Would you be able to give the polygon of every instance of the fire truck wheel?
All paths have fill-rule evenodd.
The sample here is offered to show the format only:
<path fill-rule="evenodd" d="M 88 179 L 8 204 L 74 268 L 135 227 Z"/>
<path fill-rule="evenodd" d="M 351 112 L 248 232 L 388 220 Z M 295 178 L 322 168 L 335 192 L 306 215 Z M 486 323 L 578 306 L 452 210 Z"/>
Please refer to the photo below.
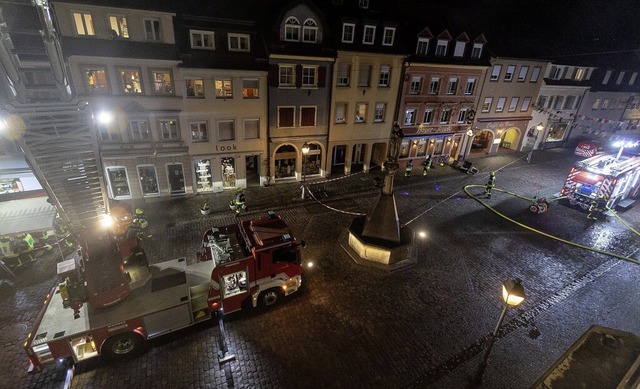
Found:
<path fill-rule="evenodd" d="M 274 288 L 261 293 L 260 298 L 260 302 L 263 307 L 267 307 L 272 306 L 277 302 L 280 296 L 278 290 Z"/>
<path fill-rule="evenodd" d="M 128 332 L 115 335 L 106 340 L 103 346 L 103 354 L 111 358 L 115 358 L 128 355 L 132 355 L 140 351 L 144 342 L 141 336 L 132 332 Z"/>

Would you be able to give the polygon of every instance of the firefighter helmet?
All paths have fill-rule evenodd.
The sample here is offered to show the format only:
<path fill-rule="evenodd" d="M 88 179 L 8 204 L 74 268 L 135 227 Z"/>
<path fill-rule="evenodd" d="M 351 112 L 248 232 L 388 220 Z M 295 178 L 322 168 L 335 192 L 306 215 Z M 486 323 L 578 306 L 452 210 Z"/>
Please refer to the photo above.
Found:
<path fill-rule="evenodd" d="M 243 188 L 239 187 L 241 188 L 237 188 L 236 192 L 239 193 L 243 192 Z"/>
<path fill-rule="evenodd" d="M 490 176 L 493 176 L 491 177 L 495 176 L 495 172 L 493 171 L 491 171 L 490 174 Z"/>

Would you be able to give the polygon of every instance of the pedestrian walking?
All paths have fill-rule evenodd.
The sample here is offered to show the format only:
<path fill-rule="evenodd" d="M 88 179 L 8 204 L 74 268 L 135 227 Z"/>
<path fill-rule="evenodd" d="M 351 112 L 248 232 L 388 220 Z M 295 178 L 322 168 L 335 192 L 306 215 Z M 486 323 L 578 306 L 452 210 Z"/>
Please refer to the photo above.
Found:
<path fill-rule="evenodd" d="M 406 165 L 405 172 L 405 177 L 410 177 L 412 171 L 413 165 L 412 160 L 408 160 Z"/>
<path fill-rule="evenodd" d="M 485 188 L 485 193 L 486 197 L 490 199 L 491 197 L 492 190 L 495 186 L 495 172 L 491 170 L 490 175 L 488 181 Z"/>

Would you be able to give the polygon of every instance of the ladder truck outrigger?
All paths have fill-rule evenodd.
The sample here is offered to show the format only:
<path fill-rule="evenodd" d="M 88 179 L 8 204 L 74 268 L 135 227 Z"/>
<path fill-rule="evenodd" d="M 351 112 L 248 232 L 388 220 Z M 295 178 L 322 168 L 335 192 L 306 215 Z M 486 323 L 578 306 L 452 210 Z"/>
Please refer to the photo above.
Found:
<path fill-rule="evenodd" d="M 607 202 L 606 207 L 612 209 L 617 207 L 628 208 L 634 203 L 640 189 L 640 156 L 620 153 L 616 155 L 612 154 L 598 155 L 575 163 L 570 172 L 561 191 L 561 196 L 565 196 L 571 205 L 578 206 L 587 211 L 593 202 L 601 195 Z"/>
<path fill-rule="evenodd" d="M 71 91 L 64 61 L 47 0 L 33 0 L 20 6 L 33 7 L 42 28 L 40 32 L 59 98 L 55 101 L 38 101 L 29 97 L 12 40 L 0 13 L 0 81 L 9 92 L 10 102 L 1 107 L 0 117 L 23 152 L 27 162 L 78 244 L 78 249 L 57 264 L 57 281 L 45 299 L 44 305 L 23 345 L 30 363 L 29 372 L 39 372 L 45 364 L 64 359 L 74 363 L 104 354 L 113 357 L 128 355 L 140 351 L 146 340 L 202 322 L 223 307 L 228 313 L 244 307 L 241 297 L 248 296 L 254 307 L 259 298 L 266 305 L 274 303 L 278 296 L 294 293 L 301 285 L 300 246 L 283 220 L 275 214 L 256 220 L 211 229 L 203 245 L 208 251 L 189 259 L 181 258 L 149 265 L 137 233 L 131 230 L 131 212 L 119 207 L 110 207 L 106 194 L 93 117 L 89 105 L 76 99 Z M 114 222 L 109 228 L 103 225 L 104 220 Z"/>

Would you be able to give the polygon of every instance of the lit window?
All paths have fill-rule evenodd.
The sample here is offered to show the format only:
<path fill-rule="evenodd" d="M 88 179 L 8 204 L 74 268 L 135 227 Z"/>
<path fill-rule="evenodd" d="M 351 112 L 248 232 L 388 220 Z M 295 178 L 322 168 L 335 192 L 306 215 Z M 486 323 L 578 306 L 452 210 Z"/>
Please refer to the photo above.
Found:
<path fill-rule="evenodd" d="M 574 80 L 581 81 L 584 77 L 585 72 L 583 68 L 577 68 L 576 67 L 575 72 Z"/>
<path fill-rule="evenodd" d="M 599 109 L 601 101 L 601 99 L 600 98 L 596 98 L 593 103 L 592 108 L 594 110 Z"/>
<path fill-rule="evenodd" d="M 228 43 L 229 51 L 235 51 L 250 52 L 250 39 L 249 35 L 241 34 L 228 34 Z"/>
<path fill-rule="evenodd" d="M 382 87 L 387 87 L 389 86 L 390 78 L 390 67 L 388 66 L 384 66 L 384 65 L 380 67 L 379 86 Z"/>
<path fill-rule="evenodd" d="M 94 36 L 95 32 L 92 19 L 92 15 L 87 12 L 74 12 L 73 15 L 74 20 L 76 29 L 76 33 L 79 35 Z"/>
<path fill-rule="evenodd" d="M 83 69 L 84 77 L 85 77 L 86 93 L 105 94 L 109 93 L 109 86 L 108 82 L 105 68 L 99 68 L 87 68 Z"/>
<path fill-rule="evenodd" d="M 317 24 L 313 19 L 307 19 L 304 23 L 303 27 L 302 42 L 315 43 L 317 42 L 317 33 L 318 29 Z"/>
<path fill-rule="evenodd" d="M 260 137 L 260 123 L 259 119 L 245 119 L 244 122 L 244 138 L 247 139 L 259 139 Z"/>
<path fill-rule="evenodd" d="M 242 80 L 243 84 L 243 98 L 247 99 L 258 98 L 259 98 L 259 83 L 258 79 L 244 79 Z"/>
<path fill-rule="evenodd" d="M 214 32 L 210 31 L 201 31 L 191 30 L 190 33 L 191 44 L 191 48 L 204 49 L 215 49 L 214 42 Z"/>
<path fill-rule="evenodd" d="M 123 91 L 126 94 L 142 94 L 142 84 L 140 76 L 140 72 L 137 70 L 120 70 L 120 75 Z"/>
<path fill-rule="evenodd" d="M 343 24 L 342 35 L 342 42 L 347 43 L 353 43 L 354 39 L 354 36 L 355 24 L 345 23 Z"/>
<path fill-rule="evenodd" d="M 204 98 L 205 96 L 204 87 L 204 83 L 203 79 L 185 79 L 186 93 L 187 98 Z"/>
<path fill-rule="evenodd" d="M 309 127 L 316 126 L 316 107 L 306 107 L 302 106 L 304 107 L 300 107 L 300 126 L 303 127 Z"/>
<path fill-rule="evenodd" d="M 317 86 L 317 80 L 316 76 L 317 72 L 317 68 L 314 66 L 303 66 L 302 69 L 302 87 L 313 87 Z"/>
<path fill-rule="evenodd" d="M 217 122 L 218 128 L 219 141 L 224 141 L 235 140 L 235 124 L 234 120 L 221 120 Z"/>
<path fill-rule="evenodd" d="M 231 79 L 217 79 L 215 81 L 216 97 L 219 98 L 232 98 L 232 83 Z"/>
<path fill-rule="evenodd" d="M 294 86 L 294 66 L 292 65 L 283 65 L 279 66 L 279 86 Z"/>
<path fill-rule="evenodd" d="M 300 22 L 294 17 L 289 17 L 285 23 L 285 41 L 300 41 Z"/>
<path fill-rule="evenodd" d="M 193 142 L 202 142 L 208 140 L 208 126 L 206 121 L 200 121 L 198 122 L 191 122 L 190 127 L 192 139 Z"/>
<path fill-rule="evenodd" d="M 365 103 L 356 103 L 355 118 L 355 123 L 364 123 L 366 119 L 367 109 L 367 104 Z"/>
<path fill-rule="evenodd" d="M 152 77 L 154 84 L 154 93 L 157 95 L 173 95 L 173 87 L 171 77 L 171 71 L 152 71 Z"/>
<path fill-rule="evenodd" d="M 404 125 L 414 125 L 416 124 L 416 120 L 417 110 L 414 108 L 409 108 L 405 110 L 405 116 Z"/>
<path fill-rule="evenodd" d="M 389 27 L 385 27 L 383 33 L 383 38 L 382 45 L 385 46 L 392 46 L 394 41 L 395 33 L 395 28 Z"/>
<path fill-rule="evenodd" d="M 159 41 L 161 37 L 160 32 L 160 19 L 144 19 L 145 36 L 147 40 Z"/>
<path fill-rule="evenodd" d="M 365 25 L 364 28 L 363 40 L 363 44 L 368 44 L 370 45 L 374 43 L 375 37 L 375 33 L 376 27 L 371 25 Z"/>
<path fill-rule="evenodd" d="M 126 17 L 121 15 L 114 15 L 109 17 L 109 23 L 111 30 L 112 38 L 129 38 L 127 23 Z"/>
<path fill-rule="evenodd" d="M 384 121 L 386 108 L 386 104 L 384 103 L 376 103 L 375 107 L 374 116 L 374 122 L 375 122 L 379 123 Z"/>

